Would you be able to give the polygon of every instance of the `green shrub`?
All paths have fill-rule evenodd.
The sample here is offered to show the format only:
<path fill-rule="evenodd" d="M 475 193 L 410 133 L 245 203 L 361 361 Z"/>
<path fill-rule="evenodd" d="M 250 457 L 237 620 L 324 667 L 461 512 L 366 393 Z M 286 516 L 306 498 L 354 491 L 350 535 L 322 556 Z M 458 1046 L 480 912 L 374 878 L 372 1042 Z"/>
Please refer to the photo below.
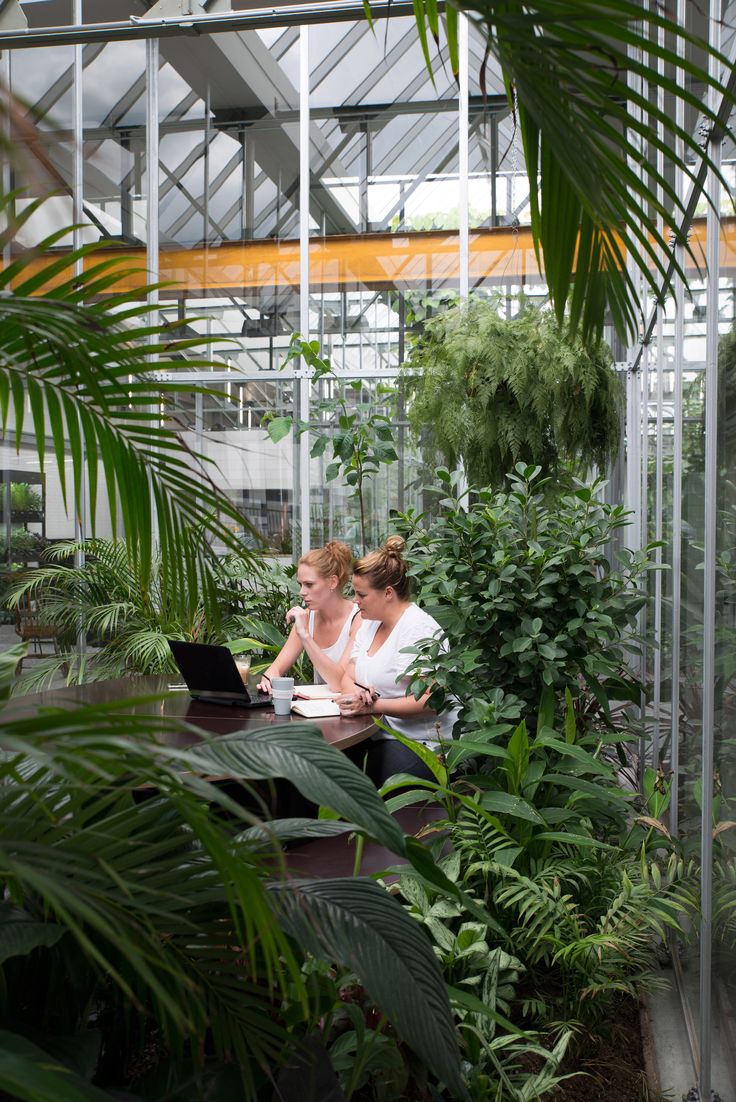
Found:
<path fill-rule="evenodd" d="M 12 482 L 10 485 L 10 500 L 12 513 L 23 512 L 41 512 L 43 507 L 42 495 L 27 482 Z"/>
<path fill-rule="evenodd" d="M 561 722 L 543 704 L 536 733 L 530 735 L 523 720 L 515 729 L 504 723 L 462 735 L 439 757 L 423 746 L 415 751 L 432 767 L 436 780 L 417 782 L 407 775 L 396 776 L 383 787 L 390 808 L 434 799 L 444 807 L 448 818 L 432 823 L 440 838 L 435 847 L 445 874 L 465 891 L 463 906 L 408 873 L 399 882 L 405 905 L 430 935 L 463 1023 L 462 1039 L 482 1075 L 488 1073 L 490 1041 L 513 1040 L 514 1029 L 536 1030 L 547 1046 L 550 1036 L 602 1032 L 616 998 L 659 986 L 656 947 L 667 929 L 682 933 L 683 915 L 697 912 L 693 868 L 687 867 L 661 819 L 669 804 L 668 784 L 650 768 L 644 775 L 643 797 L 622 788 L 613 765 L 605 759 L 606 744 L 618 736 L 578 732 L 570 696 L 567 713 Z"/>
<path fill-rule="evenodd" d="M 442 514 L 425 528 L 422 517 L 407 515 L 398 522 L 407 539 L 407 555 L 419 603 L 441 623 L 449 639 L 449 656 L 438 643 L 423 643 L 414 664 L 414 690 L 432 685 L 432 703 L 441 709 L 452 696 L 461 703 L 461 720 L 466 729 L 526 715 L 533 723 L 544 689 L 549 688 L 560 698 L 569 689 L 579 711 L 593 707 L 609 717 L 609 699 L 638 699 L 639 689 L 627 660 L 636 646 L 634 632 L 637 614 L 646 599 L 642 581 L 652 566 L 649 551 L 620 551 L 618 570 L 608 560 L 613 536 L 629 522 L 622 506 L 609 506 L 597 500 L 599 481 L 549 500 L 539 467 L 517 466 L 507 492 L 480 491 L 469 504 L 458 492 L 458 478 L 440 470 L 447 491 Z"/>
<path fill-rule="evenodd" d="M 58 627 L 61 638 L 72 642 L 76 637 L 80 620 L 85 624 L 88 641 L 95 650 L 81 662 L 69 652 L 41 664 L 24 677 L 20 687 L 33 692 L 64 662 L 71 666 L 70 680 L 119 677 L 134 673 L 156 674 L 176 671 L 167 642 L 169 638 L 209 643 L 233 642 L 234 652 L 250 651 L 256 662 L 282 647 L 285 636 L 284 614 L 296 599 L 296 587 L 286 571 L 250 556 L 242 561 L 231 555 L 221 561 L 214 574 L 216 589 L 194 594 L 177 584 L 176 573 L 165 567 L 157 549 L 144 564 L 123 541 L 100 539 L 56 544 L 47 554 L 48 564 L 28 571 L 11 585 L 5 600 L 11 611 L 21 596 L 27 592 L 42 602 L 45 621 Z M 85 557 L 81 566 L 73 565 L 73 555 L 80 550 Z"/>
<path fill-rule="evenodd" d="M 301 1041 L 311 1028 L 319 1052 L 319 992 L 308 980 L 308 968 L 354 972 L 379 1020 L 391 1024 L 393 1042 L 459 1099 L 463 1088 L 454 1022 L 440 971 L 427 939 L 391 896 L 368 878 L 294 879 L 284 876 L 278 840 L 357 831 L 429 873 L 434 864 L 418 841 L 408 842 L 367 778 L 312 727 L 269 726 L 268 731 L 204 740 L 179 751 L 165 742 L 172 720 L 130 711 L 129 700 L 20 716 L 2 711 L 21 647 L 0 655 L 0 719 L 4 752 L 0 765 L 0 948 L 4 996 L 0 1003 L 0 1096 L 38 1101 L 101 1102 L 122 1096 L 152 1100 L 226 1098 L 270 1102 L 280 1070 L 307 1058 Z M 210 776 L 240 777 L 241 791 L 248 791 L 247 777 L 286 778 L 307 798 L 348 821 L 259 821 Z M 393 1058 L 380 1038 L 382 1064 Z"/>

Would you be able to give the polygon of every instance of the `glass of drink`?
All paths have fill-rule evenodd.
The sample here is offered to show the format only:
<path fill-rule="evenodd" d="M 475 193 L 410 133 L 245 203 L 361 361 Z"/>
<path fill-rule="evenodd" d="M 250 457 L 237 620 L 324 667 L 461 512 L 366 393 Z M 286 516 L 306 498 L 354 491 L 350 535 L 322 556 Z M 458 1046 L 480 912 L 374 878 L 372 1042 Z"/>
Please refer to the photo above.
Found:
<path fill-rule="evenodd" d="M 244 684 L 247 685 L 249 675 L 251 666 L 251 660 L 250 656 L 239 656 L 235 658 L 236 666 Z"/>

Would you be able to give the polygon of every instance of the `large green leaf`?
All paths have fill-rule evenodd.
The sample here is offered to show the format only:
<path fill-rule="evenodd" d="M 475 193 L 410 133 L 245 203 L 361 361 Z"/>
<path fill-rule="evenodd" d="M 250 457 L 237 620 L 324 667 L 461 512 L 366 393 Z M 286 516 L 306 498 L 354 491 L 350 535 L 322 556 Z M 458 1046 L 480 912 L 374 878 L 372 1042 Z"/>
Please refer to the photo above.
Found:
<path fill-rule="evenodd" d="M 269 991 L 291 982 L 298 997 L 300 982 L 297 965 L 277 927 L 264 889 L 265 869 L 250 843 L 233 840 L 231 823 L 240 816 L 246 826 L 249 818 L 216 787 L 168 762 L 144 736 L 151 719 L 86 708 L 79 713 L 46 713 L 31 721 L 5 721 L 3 735 L 6 757 L 0 764 L 0 865 L 16 899 L 37 910 L 40 900 L 49 918 L 63 927 L 92 975 L 99 974 L 135 1006 L 144 998 L 174 1054 L 191 1042 L 196 1050 L 209 1024 L 216 1053 L 235 1057 L 247 1082 L 253 1063 L 274 1063 L 283 1044 L 282 1030 L 263 1006 Z M 220 806 L 228 813 L 229 826 L 209 809 Z M 151 798 L 140 800 L 140 786 L 147 787 Z M 48 952 L 64 955 L 64 943 Z"/>
<path fill-rule="evenodd" d="M 678 127 L 675 105 L 682 102 L 690 118 L 702 115 L 708 125 L 725 128 L 734 98 L 730 62 L 664 13 L 660 5 L 642 5 L 636 0 L 538 0 L 524 4 L 479 0 L 453 0 L 453 5 L 476 21 L 500 72 L 523 143 L 530 194 L 532 234 L 559 319 L 568 307 L 571 325 L 587 340 L 598 340 L 609 316 L 622 336 L 634 337 L 640 308 L 636 282 L 627 268 L 627 257 L 658 299 L 666 294 L 673 273 L 685 274 L 676 262 L 675 244 L 686 239 L 694 201 L 673 188 L 674 169 L 700 194 L 711 159 L 696 129 Z M 423 0 L 415 0 L 414 11 L 425 60 L 431 66 L 426 38 L 431 16 Z M 724 103 L 714 112 L 698 93 L 713 86 Z M 453 66 L 458 62 L 457 38 L 447 30 Z M 715 55 L 723 77 L 708 74 L 708 58 Z"/>
<path fill-rule="evenodd" d="M 182 758 L 182 763 L 204 775 L 238 777 L 255 780 L 283 777 L 296 786 L 303 795 L 315 803 L 329 807 L 366 832 L 378 842 L 401 856 L 406 852 L 403 832 L 384 805 L 371 781 L 339 751 L 327 744 L 318 728 L 305 724 L 272 727 L 246 734 L 222 737 L 191 748 Z"/>
<path fill-rule="evenodd" d="M 34 921 L 31 915 L 9 903 L 0 903 L 0 964 L 11 957 L 25 955 L 40 947 L 49 947 L 57 943 L 65 932 L 64 927 L 48 923 Z"/>
<path fill-rule="evenodd" d="M 210 339 L 182 339 L 176 326 L 154 324 L 145 295 L 150 288 L 123 293 L 118 288 L 131 271 L 128 258 L 94 261 L 95 245 L 54 255 L 49 252 L 56 238 L 48 238 L 31 253 L 17 257 L 0 271 L 0 417 L 11 428 L 17 448 L 30 420 L 42 467 L 50 461 L 46 446 L 47 439 L 61 482 L 62 496 L 69 512 L 77 510 L 85 475 L 89 475 L 91 516 L 93 526 L 101 485 L 106 488 L 114 530 L 120 512 L 131 553 L 139 553 L 145 570 L 157 525 L 161 547 L 181 587 L 195 593 L 203 586 L 212 587 L 210 564 L 212 554 L 205 530 L 229 547 L 242 551 L 231 529 L 248 523 L 216 483 L 213 462 L 190 448 L 171 411 L 182 396 L 212 392 L 186 380 L 186 370 L 213 365 L 202 357 Z M 13 195 L 0 197 L 0 210 L 16 231 L 35 208 L 15 213 Z"/>
<path fill-rule="evenodd" d="M 312 882 L 298 881 L 273 886 L 273 891 L 279 901 L 281 921 L 290 934 L 318 954 L 326 954 L 355 971 L 371 997 L 384 1012 L 399 1033 L 437 1076 L 457 1095 L 465 1098 L 466 1092 L 461 1078 L 458 1045 L 449 1002 L 440 969 L 424 932 L 394 899 L 371 880 L 342 878 Z"/>
<path fill-rule="evenodd" d="M 296 840 L 341 836 L 357 829 L 356 824 L 333 819 L 313 819 L 301 818 L 293 818 L 279 819 L 250 827 L 238 835 L 238 840 L 251 843 L 264 843 L 272 848 L 275 840 L 280 842 Z"/>
<path fill-rule="evenodd" d="M 544 820 L 537 810 L 526 800 L 503 791 L 489 791 L 483 793 L 480 799 L 480 806 L 487 811 L 498 814 L 511 816 L 523 819 L 542 826 L 546 825 Z"/>
<path fill-rule="evenodd" d="M 0 1034 L 0 1088 L 14 1099 L 19 1099 L 25 1102 L 104 1102 L 109 1102 L 112 1096 L 87 1082 L 21 1035 L 2 1030 Z"/>

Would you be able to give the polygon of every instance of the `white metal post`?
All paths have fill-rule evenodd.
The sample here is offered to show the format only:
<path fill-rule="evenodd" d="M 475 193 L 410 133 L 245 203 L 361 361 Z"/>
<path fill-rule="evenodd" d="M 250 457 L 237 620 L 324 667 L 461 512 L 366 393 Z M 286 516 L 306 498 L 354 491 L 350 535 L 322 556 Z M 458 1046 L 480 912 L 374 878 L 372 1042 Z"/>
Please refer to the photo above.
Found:
<path fill-rule="evenodd" d="M 652 737 L 652 763 L 654 768 L 659 767 L 660 749 L 663 625 L 662 606 L 662 549 L 661 544 L 663 532 L 663 385 L 664 381 L 663 346 L 663 322 L 664 304 L 659 304 L 657 311 L 655 346 L 656 402 L 654 534 L 657 545 L 655 552 L 655 563 L 658 568 L 654 576 L 654 632 L 655 646 L 653 656 L 653 714 Z M 664 153 L 658 146 L 656 153 L 656 167 L 660 178 L 664 172 Z M 664 112 L 664 91 L 658 80 L 656 96 L 658 111 Z M 663 66 L 661 58 L 650 54 L 650 67 L 653 61 L 658 78 L 662 74 Z M 664 45 L 664 29 L 660 25 L 654 30 L 659 48 Z M 657 213 L 657 227 L 661 236 L 664 229 L 663 216 Z M 659 205 L 663 203 L 662 186 L 657 184 L 657 198 Z"/>
<path fill-rule="evenodd" d="M 718 474 L 717 470 L 718 394 L 718 337 L 720 214 L 720 185 L 717 173 L 721 159 L 721 135 L 717 133 L 709 138 L 707 146 L 713 165 L 707 174 L 706 191 L 709 201 L 707 217 L 706 366 L 705 384 L 704 573 L 702 723 L 701 883 L 699 1029 L 699 1089 L 701 1098 L 711 1099 L 712 909 L 712 880 L 715 693 L 715 604 Z M 714 83 L 708 89 L 708 100 L 713 113 L 717 110 L 715 82 L 719 76 L 717 59 L 714 54 L 721 46 L 720 1 L 711 0 L 709 7 L 709 41 L 713 51 L 709 58 L 709 71 Z"/>
<path fill-rule="evenodd" d="M 467 16 L 460 12 L 458 31 L 459 63 L 459 161 L 458 165 L 459 177 L 459 256 L 460 268 L 459 289 L 461 301 L 466 301 L 469 293 L 469 25 Z"/>
<path fill-rule="evenodd" d="M 147 234 L 147 272 L 149 281 L 158 283 L 159 277 L 159 105 L 158 87 L 159 63 L 159 39 L 146 39 L 146 160 L 148 184 L 146 200 Z M 151 290 L 148 295 L 148 303 L 157 308 L 159 299 L 158 290 Z M 158 323 L 158 311 L 154 310 L 149 316 L 148 323 L 154 325 Z M 152 342 L 157 339 L 153 335 Z"/>
<path fill-rule="evenodd" d="M 674 306 L 675 310 L 674 343 L 672 530 L 671 587 L 672 614 L 671 625 L 672 650 L 671 663 L 671 700 L 670 767 L 672 771 L 670 813 L 670 828 L 673 836 L 677 836 L 679 825 L 679 720 L 681 624 L 682 518 L 683 426 L 684 298 L 684 282 L 677 274 L 674 283 Z M 685 26 L 687 0 L 677 0 L 677 26 Z M 679 97 L 676 106 L 676 125 L 679 130 L 684 128 L 684 102 Z M 677 195 L 685 195 L 684 171 L 677 170 L 675 184 Z M 676 262 L 681 269 L 684 261 L 683 242 L 677 242 L 675 249 Z M 679 136 L 675 142 L 675 154 L 678 159 L 684 159 L 684 142 Z M 684 82 L 684 72 L 680 67 L 677 74 L 678 83 Z M 684 51 L 684 43 L 678 38 L 678 49 Z"/>
<path fill-rule="evenodd" d="M 300 164 L 299 203 L 300 283 L 300 329 L 303 339 L 309 339 L 309 303 L 310 281 L 309 246 L 310 164 L 309 64 L 309 30 L 307 25 L 301 25 L 300 32 L 299 100 Z M 310 545 L 310 491 L 309 432 L 305 432 L 299 437 L 298 456 L 300 498 L 299 509 L 301 536 L 301 554 L 307 553 Z M 303 361 L 299 370 L 297 384 L 300 422 L 307 424 L 310 417 L 310 380 L 307 365 Z"/>
<path fill-rule="evenodd" d="M 147 185 L 146 206 L 147 232 L 147 278 L 152 283 L 158 283 L 160 276 L 159 251 L 159 81 L 160 51 L 158 39 L 147 39 L 146 44 L 146 151 Z M 159 293 L 157 288 L 148 292 L 147 300 L 152 309 L 147 318 L 147 324 L 154 326 L 159 324 Z M 155 543 L 158 528 L 156 505 L 152 497 L 152 524 Z M 152 345 L 157 341 L 156 334 L 151 334 L 149 341 Z M 153 363 L 154 357 L 152 353 L 149 358 Z"/>
<path fill-rule="evenodd" d="M 78 250 L 83 244 L 82 228 L 84 187 L 83 126 L 83 45 L 75 44 L 73 48 L 72 97 L 73 131 L 72 170 L 72 191 L 73 249 Z M 87 466 L 84 462 L 79 495 L 74 503 L 75 513 L 75 538 L 80 544 L 87 536 L 87 489 L 88 483 Z M 86 631 L 80 617 L 77 634 L 77 651 L 81 656 L 86 650 Z M 72 10 L 74 23 L 82 23 L 82 0 L 73 0 Z M 79 548 L 74 555 L 75 568 L 81 569 L 85 562 L 85 551 Z M 75 275 L 80 276 L 83 271 L 83 261 L 79 257 L 75 262 Z"/>
<path fill-rule="evenodd" d="M 469 295 L 469 23 L 467 17 L 461 12 L 458 17 L 459 83 L 458 120 L 459 219 L 458 244 L 459 250 L 459 294 L 461 303 L 467 303 Z M 457 490 L 463 508 L 467 503 L 466 493 L 468 485 L 464 464 L 460 458 L 457 469 L 459 478 Z"/>

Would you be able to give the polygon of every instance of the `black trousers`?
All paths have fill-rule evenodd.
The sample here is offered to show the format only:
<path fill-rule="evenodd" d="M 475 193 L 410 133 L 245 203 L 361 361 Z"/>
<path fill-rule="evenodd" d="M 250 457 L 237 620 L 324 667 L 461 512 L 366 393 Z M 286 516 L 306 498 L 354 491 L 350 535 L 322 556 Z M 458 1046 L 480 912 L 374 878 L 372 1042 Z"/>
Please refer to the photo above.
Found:
<path fill-rule="evenodd" d="M 421 759 L 411 750 L 395 739 L 380 739 L 372 738 L 346 751 L 351 760 L 360 768 L 364 770 L 375 785 L 380 788 L 389 777 L 397 773 L 407 773 L 419 779 L 435 780 L 434 775 Z"/>

